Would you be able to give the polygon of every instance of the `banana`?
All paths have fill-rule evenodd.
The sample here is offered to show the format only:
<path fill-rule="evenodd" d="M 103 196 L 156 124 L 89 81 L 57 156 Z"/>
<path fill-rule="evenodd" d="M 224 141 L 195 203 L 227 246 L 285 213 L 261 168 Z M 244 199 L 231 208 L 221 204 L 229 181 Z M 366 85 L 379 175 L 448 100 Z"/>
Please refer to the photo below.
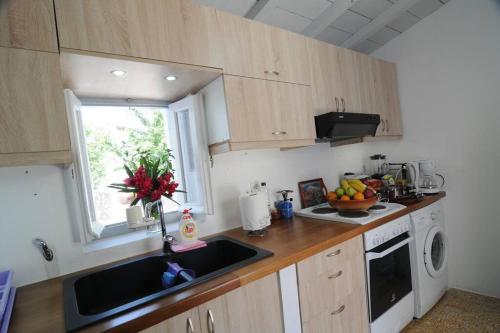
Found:
<path fill-rule="evenodd" d="M 355 179 L 353 179 L 348 181 L 348 184 L 352 187 L 357 191 L 363 193 L 366 189 L 367 186 L 360 181 L 361 180 Z"/>
<path fill-rule="evenodd" d="M 343 179 L 341 181 L 341 187 L 345 190 L 343 191 L 347 191 L 348 187 L 349 189 L 349 184 L 347 180 Z"/>

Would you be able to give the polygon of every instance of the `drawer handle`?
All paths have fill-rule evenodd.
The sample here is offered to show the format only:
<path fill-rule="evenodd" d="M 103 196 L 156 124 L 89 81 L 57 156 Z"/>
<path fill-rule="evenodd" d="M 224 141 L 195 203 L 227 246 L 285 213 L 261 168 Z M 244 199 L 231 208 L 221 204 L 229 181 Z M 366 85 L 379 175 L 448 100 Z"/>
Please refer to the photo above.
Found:
<path fill-rule="evenodd" d="M 337 278 L 341 276 L 343 272 L 341 269 L 340 271 L 339 271 L 336 273 L 332 275 L 328 276 L 328 279 L 332 279 Z"/>
<path fill-rule="evenodd" d="M 271 72 L 275 75 L 279 76 L 280 73 L 277 71 L 276 71 Z"/>
<path fill-rule="evenodd" d="M 340 306 L 337 310 L 336 310 L 332 312 L 331 311 L 331 315 L 335 315 L 339 314 L 343 312 L 345 308 L 345 305 Z"/>
<path fill-rule="evenodd" d="M 327 257 L 331 257 L 339 255 L 341 253 L 341 249 L 337 249 L 337 250 L 326 255 Z"/>
<path fill-rule="evenodd" d="M 207 312 L 207 317 L 209 333 L 215 333 L 215 322 L 212 311 L 209 309 Z"/>
<path fill-rule="evenodd" d="M 272 73 L 268 70 L 265 70 L 264 72 L 265 74 L 269 74 Z"/>
<path fill-rule="evenodd" d="M 193 333 L 195 332 L 194 329 L 193 323 L 191 318 L 187 318 L 187 333 Z"/>
<path fill-rule="evenodd" d="M 271 133 L 274 135 L 285 135 L 288 133 L 285 131 L 275 131 Z"/>

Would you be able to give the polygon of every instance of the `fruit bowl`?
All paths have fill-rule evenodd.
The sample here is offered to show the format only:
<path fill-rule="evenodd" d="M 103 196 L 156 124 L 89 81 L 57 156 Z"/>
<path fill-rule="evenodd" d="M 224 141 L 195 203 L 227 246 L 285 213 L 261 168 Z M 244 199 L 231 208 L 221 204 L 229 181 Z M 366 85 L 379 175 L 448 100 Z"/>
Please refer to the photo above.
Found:
<path fill-rule="evenodd" d="M 328 201 L 331 207 L 335 208 L 339 211 L 365 211 L 375 205 L 378 199 L 376 196 L 362 200 L 346 200 L 346 201 L 335 199 L 337 200 L 330 200 Z"/>

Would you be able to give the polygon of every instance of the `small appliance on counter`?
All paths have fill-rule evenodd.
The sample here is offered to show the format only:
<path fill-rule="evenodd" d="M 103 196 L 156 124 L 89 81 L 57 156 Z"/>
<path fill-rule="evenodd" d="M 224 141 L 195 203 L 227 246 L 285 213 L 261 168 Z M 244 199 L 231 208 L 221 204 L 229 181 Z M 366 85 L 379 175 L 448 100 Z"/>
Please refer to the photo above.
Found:
<path fill-rule="evenodd" d="M 270 225 L 270 221 L 271 219 L 268 204 L 268 195 L 267 191 L 253 191 L 242 194 L 239 198 L 239 202 L 241 221 L 244 230 L 248 231 L 248 236 L 263 236 L 266 231 L 266 227 Z"/>
<path fill-rule="evenodd" d="M 408 161 L 409 162 L 393 163 L 387 163 L 388 167 L 387 174 L 381 177 L 385 184 L 385 188 L 381 192 L 383 198 L 391 202 L 400 203 L 405 205 L 422 200 L 423 196 L 420 191 L 418 183 L 419 177 L 419 169 L 418 162 L 414 162 Z"/>
<path fill-rule="evenodd" d="M 370 169 L 368 170 L 371 175 L 371 178 L 376 179 L 382 179 L 383 176 L 387 173 L 388 167 L 386 160 L 386 155 L 380 154 L 376 154 L 369 157 L 371 162 Z"/>
<path fill-rule="evenodd" d="M 282 190 L 277 192 L 277 193 L 282 195 L 283 199 L 283 200 L 278 202 L 277 207 L 279 212 L 280 218 L 285 219 L 292 219 L 294 214 L 293 209 L 292 198 L 288 198 L 288 195 L 294 192 L 291 190 Z"/>
<path fill-rule="evenodd" d="M 434 161 L 428 160 L 422 160 L 418 162 L 419 173 L 418 186 L 420 191 L 425 194 L 436 194 L 442 191 L 445 181 L 444 177 L 440 174 L 436 173 L 436 167 Z M 438 182 L 437 177 L 441 180 Z"/>

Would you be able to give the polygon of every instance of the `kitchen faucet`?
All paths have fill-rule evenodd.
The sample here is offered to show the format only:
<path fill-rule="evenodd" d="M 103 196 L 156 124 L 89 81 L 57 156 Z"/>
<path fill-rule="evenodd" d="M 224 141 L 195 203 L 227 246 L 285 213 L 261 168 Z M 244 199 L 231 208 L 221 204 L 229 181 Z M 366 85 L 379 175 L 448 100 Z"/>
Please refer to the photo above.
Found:
<path fill-rule="evenodd" d="M 166 254 L 171 254 L 172 252 L 171 247 L 175 241 L 175 237 L 167 234 L 162 202 L 160 198 L 159 200 L 152 202 L 147 203 L 145 207 L 145 214 L 147 218 L 151 218 L 151 211 L 155 205 L 158 207 L 160 222 L 162 232 L 163 248 L 163 252 Z"/>

